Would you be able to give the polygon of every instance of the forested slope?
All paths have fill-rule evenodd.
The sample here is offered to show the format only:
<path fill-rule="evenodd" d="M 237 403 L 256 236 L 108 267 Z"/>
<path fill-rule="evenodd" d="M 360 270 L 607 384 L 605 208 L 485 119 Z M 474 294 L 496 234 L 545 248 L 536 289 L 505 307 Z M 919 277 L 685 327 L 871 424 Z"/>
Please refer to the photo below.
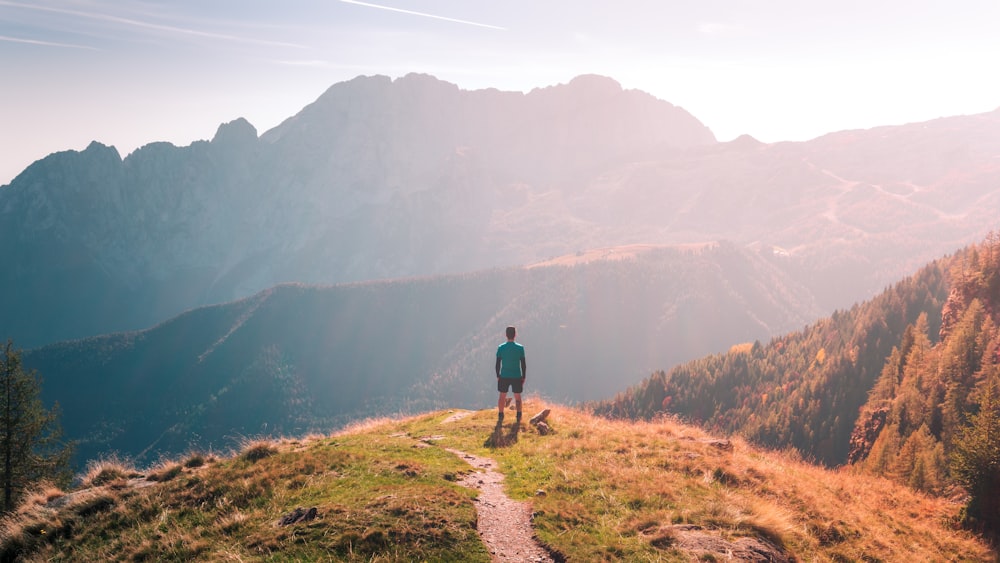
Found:
<path fill-rule="evenodd" d="M 1000 529 L 1000 293 L 1000 235 L 990 234 L 986 240 L 930 265 L 870 301 L 763 345 L 756 342 L 659 372 L 614 399 L 594 405 L 595 412 L 614 417 L 649 418 L 662 413 L 675 414 L 716 431 L 742 435 L 773 448 L 794 447 L 808 457 L 830 465 L 849 463 L 858 471 L 887 477 L 928 493 L 947 494 L 958 491 L 969 495 L 962 521 L 993 535 Z"/>
<path fill-rule="evenodd" d="M 998 401 L 1000 383 L 1000 236 L 992 235 L 983 244 L 966 249 L 952 265 L 950 295 L 944 307 L 940 329 L 936 331 L 924 315 L 907 328 L 902 339 L 889 356 L 862 413 L 852 439 L 850 461 L 864 471 L 891 478 L 925 492 L 945 494 L 959 484 L 972 496 L 965 515 L 968 522 L 996 533 L 1000 528 L 1000 413 Z"/>
<path fill-rule="evenodd" d="M 935 330 L 940 323 L 941 310 L 948 295 L 947 272 L 957 258 L 947 258 L 934 262 L 870 300 L 796 331 L 773 339 L 765 345 L 758 341 L 732 347 L 728 352 L 709 356 L 652 374 L 648 379 L 610 400 L 594 404 L 595 412 L 611 417 L 648 418 L 664 413 L 675 414 L 717 432 L 743 434 L 755 442 L 774 448 L 794 447 L 808 457 L 831 466 L 846 462 L 850 436 L 860 409 L 882 371 L 883 364 L 908 327 L 922 315 Z"/>

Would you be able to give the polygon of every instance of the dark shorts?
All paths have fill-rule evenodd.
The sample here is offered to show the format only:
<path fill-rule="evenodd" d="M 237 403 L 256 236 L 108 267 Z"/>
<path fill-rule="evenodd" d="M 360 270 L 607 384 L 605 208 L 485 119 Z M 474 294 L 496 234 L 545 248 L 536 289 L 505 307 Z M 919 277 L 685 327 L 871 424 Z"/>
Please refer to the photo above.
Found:
<path fill-rule="evenodd" d="M 498 392 L 506 392 L 511 389 L 515 393 L 522 393 L 523 389 L 523 384 L 521 378 L 516 378 L 512 379 L 508 378 L 497 378 L 498 385 L 497 386 Z"/>

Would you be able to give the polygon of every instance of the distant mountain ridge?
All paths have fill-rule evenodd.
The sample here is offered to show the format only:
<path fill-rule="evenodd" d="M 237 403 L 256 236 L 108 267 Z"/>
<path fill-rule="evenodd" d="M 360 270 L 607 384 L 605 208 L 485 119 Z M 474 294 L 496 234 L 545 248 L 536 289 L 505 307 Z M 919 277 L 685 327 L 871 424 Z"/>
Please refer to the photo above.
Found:
<path fill-rule="evenodd" d="M 237 299 L 282 282 L 330 283 L 457 272 L 522 263 L 577 250 L 577 242 L 521 246 L 536 235 L 524 231 L 508 241 L 516 209 L 554 180 L 583 175 L 655 150 L 715 143 L 712 133 L 684 110 L 640 92 L 626 91 L 609 78 L 581 77 L 567 84 L 520 94 L 489 90 L 468 92 L 425 75 L 410 75 L 393 81 L 386 77 L 363 77 L 335 85 L 294 117 L 259 137 L 252 125 L 241 119 L 220 126 L 213 140 L 181 148 L 164 143 L 150 143 L 122 160 L 115 149 L 94 142 L 85 151 L 56 153 L 33 164 L 0 192 L 0 243 L 15 250 L 0 278 L 0 331 L 26 346 L 117 330 L 146 327 L 194 306 Z"/>
<path fill-rule="evenodd" d="M 939 256 L 979 239 L 996 224 L 1000 203 L 1000 112 L 831 134 L 805 143 L 762 144 L 749 137 L 719 144 L 709 130 L 685 110 L 602 77 L 583 75 L 566 84 L 523 92 L 467 91 L 424 74 L 399 78 L 363 77 L 336 84 L 301 112 L 261 135 L 243 118 L 220 126 L 214 138 L 182 147 L 152 142 L 122 160 L 115 149 L 95 142 L 85 150 L 56 153 L 33 164 L 0 191 L 0 243 L 8 250 L 8 266 L 0 272 L 0 332 L 27 347 L 70 338 L 149 326 L 193 307 L 239 299 L 282 282 L 331 283 L 457 273 L 537 262 L 590 249 L 633 244 L 687 244 L 724 239 L 788 257 L 788 267 L 827 310 L 851 305 Z"/>
<path fill-rule="evenodd" d="M 726 243 L 697 250 L 652 249 L 630 258 L 576 264 L 488 270 L 470 274 L 330 286 L 280 285 L 238 302 L 196 309 L 149 329 L 65 342 L 24 352 L 24 365 L 43 374 L 45 402 L 60 402 L 67 437 L 80 440 L 80 457 L 85 460 L 115 451 L 144 463 L 194 447 L 228 448 L 240 436 L 297 434 L 334 428 L 355 419 L 441 407 L 480 407 L 495 403 L 494 356 L 506 325 L 515 318 L 528 355 L 528 392 L 571 402 L 604 398 L 660 367 L 727 348 L 730 342 L 762 337 L 799 326 L 821 313 L 808 291 L 796 284 L 770 259 Z"/>

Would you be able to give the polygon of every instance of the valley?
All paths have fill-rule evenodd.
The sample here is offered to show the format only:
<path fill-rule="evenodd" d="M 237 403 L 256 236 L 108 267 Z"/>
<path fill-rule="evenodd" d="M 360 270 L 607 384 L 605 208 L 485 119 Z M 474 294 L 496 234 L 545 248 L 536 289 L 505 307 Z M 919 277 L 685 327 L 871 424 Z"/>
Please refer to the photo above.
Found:
<path fill-rule="evenodd" d="M 472 493 L 455 487 L 467 469 L 432 452 L 435 440 L 423 439 L 446 409 L 476 412 L 440 439 L 450 447 L 498 458 L 512 495 L 536 507 L 536 534 L 551 552 L 582 560 L 711 557 L 748 548 L 789 559 L 896 560 L 905 552 L 929 559 L 995 559 L 986 543 L 998 527 L 997 481 L 979 469 L 993 463 L 998 354 L 1000 255 L 996 233 L 1000 196 L 1000 111 L 827 134 L 805 142 L 762 143 L 746 135 L 726 143 L 685 109 L 595 74 L 532 91 L 467 90 L 423 73 L 401 77 L 363 76 L 335 84 L 301 111 L 261 134 L 243 117 L 220 125 L 213 138 L 181 146 L 154 141 L 126 155 L 99 141 L 40 159 L 0 189 L 0 334 L 24 349 L 24 366 L 41 376 L 44 404 L 57 404 L 83 492 L 32 497 L 5 529 L 3 553 L 99 559 L 118 549 L 139 559 L 169 549 L 150 523 L 167 522 L 173 538 L 188 538 L 190 519 L 208 522 L 212 538 L 172 552 L 177 559 L 217 556 L 224 537 L 239 531 L 250 543 L 231 543 L 234 556 L 312 557 L 324 552 L 355 560 L 448 557 L 459 551 L 488 559 L 473 533 Z M 480 427 L 495 400 L 493 354 L 506 325 L 516 325 L 527 350 L 530 401 L 556 409 L 563 425 L 553 439 L 528 432 L 506 450 L 484 440 Z M 306 501 L 318 505 L 319 522 L 278 534 L 269 522 Z M 430 507 L 446 538 L 406 528 L 386 515 L 421 513 L 417 505 Z M 135 523 L 112 545 L 73 540 L 76 528 L 115 536 L 118 512 Z M 349 500 L 310 488 L 314 479 L 326 488 L 361 486 L 365 494 Z M 355 504 L 366 507 L 355 530 L 335 525 Z M 93 481 L 92 469 L 121 462 L 109 485 Z M 416 491 L 447 503 L 407 501 L 386 490 Z M 239 478 L 263 501 L 220 484 Z M 404 551 L 391 552 L 387 538 L 404 537 Z M 422 443 L 402 448 L 382 433 Z M 195 466 L 163 460 L 200 457 Z M 248 442 L 264 457 L 245 457 Z M 379 474 L 374 485 L 356 474 Z"/>

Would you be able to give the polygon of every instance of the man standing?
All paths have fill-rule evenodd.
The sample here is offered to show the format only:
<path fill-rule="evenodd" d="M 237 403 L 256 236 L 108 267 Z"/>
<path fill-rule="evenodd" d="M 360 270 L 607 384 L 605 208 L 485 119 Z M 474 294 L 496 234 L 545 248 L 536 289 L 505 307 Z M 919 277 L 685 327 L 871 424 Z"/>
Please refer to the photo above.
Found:
<path fill-rule="evenodd" d="M 522 400 L 521 395 L 526 375 L 526 365 L 524 347 L 515 341 L 516 332 L 515 327 L 509 325 L 506 329 L 507 341 L 499 346 L 497 350 L 495 367 L 497 378 L 497 386 L 499 394 L 498 403 L 498 424 L 503 423 L 504 409 L 506 405 L 507 391 L 512 389 L 515 397 L 517 422 L 520 423 L 522 416 Z"/>

